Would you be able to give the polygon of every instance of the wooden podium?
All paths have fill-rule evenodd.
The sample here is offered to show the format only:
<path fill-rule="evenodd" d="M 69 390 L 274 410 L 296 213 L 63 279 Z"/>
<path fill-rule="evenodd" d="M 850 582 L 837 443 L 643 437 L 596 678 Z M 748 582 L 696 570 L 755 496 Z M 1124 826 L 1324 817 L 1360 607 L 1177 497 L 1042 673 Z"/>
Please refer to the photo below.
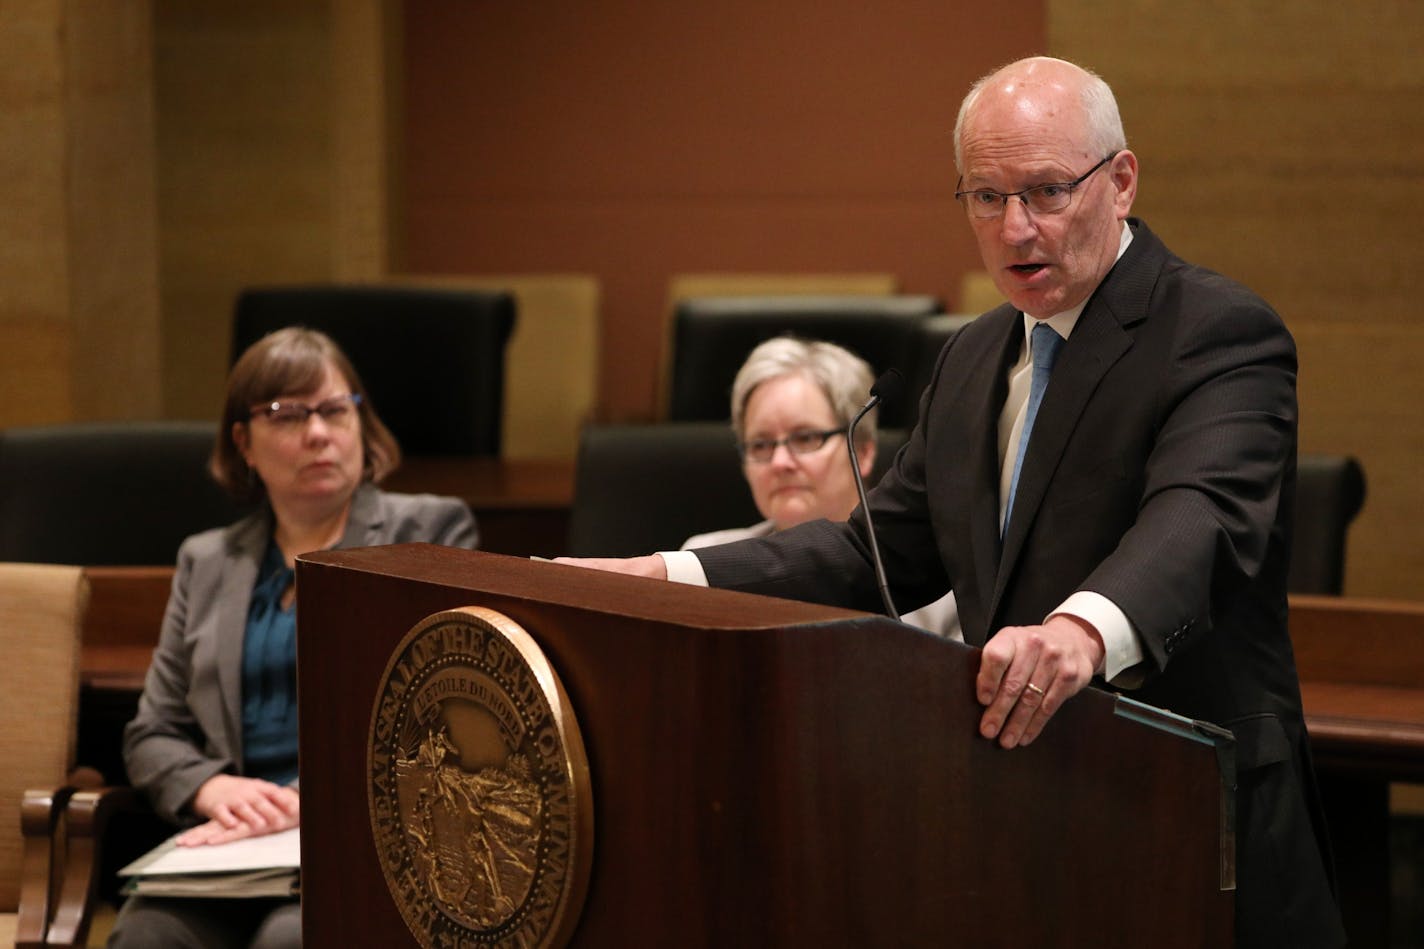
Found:
<path fill-rule="evenodd" d="M 1069 701 L 1034 745 L 1006 752 L 976 734 L 980 708 L 971 690 L 979 652 L 873 614 L 635 578 L 422 544 L 314 553 L 298 562 L 304 944 L 309 948 L 418 945 L 388 890 L 373 839 L 366 787 L 373 698 L 396 644 L 427 616 L 461 606 L 487 606 L 521 625 L 534 638 L 565 687 L 587 752 L 594 812 L 591 873 L 571 946 L 739 946 L 1230 946 L 1233 914 L 1232 752 L 1225 733 L 1092 689 Z"/>

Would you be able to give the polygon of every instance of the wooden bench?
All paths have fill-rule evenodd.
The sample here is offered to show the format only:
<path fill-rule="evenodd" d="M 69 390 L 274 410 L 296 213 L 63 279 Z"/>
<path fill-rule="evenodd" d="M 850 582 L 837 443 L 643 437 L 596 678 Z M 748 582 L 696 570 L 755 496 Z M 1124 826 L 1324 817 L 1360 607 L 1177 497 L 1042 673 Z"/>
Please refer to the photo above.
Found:
<path fill-rule="evenodd" d="M 122 760 L 122 734 L 125 724 L 132 719 L 158 637 L 175 569 L 171 567 L 89 567 L 84 570 L 90 586 L 90 600 L 81 632 L 79 717 L 75 761 L 98 771 L 109 785 L 128 783 Z"/>
<path fill-rule="evenodd" d="M 81 657 L 81 676 L 86 685 L 108 688 L 140 688 L 156 644 L 174 573 L 174 567 L 88 567 L 85 571 L 90 587 L 90 599 L 83 630 Z"/>
<path fill-rule="evenodd" d="M 1327 770 L 1346 770 L 1394 780 L 1424 779 L 1424 603 L 1315 596 L 1292 596 L 1290 622 L 1307 721 L 1318 766 Z"/>
<path fill-rule="evenodd" d="M 1291 597 L 1291 632 L 1300 677 L 1302 697 L 1339 878 L 1341 907 L 1353 945 L 1387 945 L 1390 938 L 1391 854 L 1390 782 L 1424 779 L 1424 603 L 1300 595 Z"/>

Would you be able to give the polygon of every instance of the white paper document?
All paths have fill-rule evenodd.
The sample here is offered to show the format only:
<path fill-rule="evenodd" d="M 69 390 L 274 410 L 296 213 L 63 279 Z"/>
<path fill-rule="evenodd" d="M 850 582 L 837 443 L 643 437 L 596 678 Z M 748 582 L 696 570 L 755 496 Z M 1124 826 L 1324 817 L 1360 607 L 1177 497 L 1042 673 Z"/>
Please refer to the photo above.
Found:
<path fill-rule="evenodd" d="M 278 833 L 247 838 L 219 845 L 180 847 L 175 844 L 177 834 L 119 871 L 119 876 L 128 878 L 124 892 L 171 896 L 234 897 L 284 896 L 296 893 L 300 860 L 299 827 Z"/>

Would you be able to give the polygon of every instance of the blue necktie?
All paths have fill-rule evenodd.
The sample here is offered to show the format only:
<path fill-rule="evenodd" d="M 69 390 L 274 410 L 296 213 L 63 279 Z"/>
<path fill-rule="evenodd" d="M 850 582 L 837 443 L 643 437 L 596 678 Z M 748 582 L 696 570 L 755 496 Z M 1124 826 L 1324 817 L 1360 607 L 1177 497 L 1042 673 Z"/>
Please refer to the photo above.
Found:
<path fill-rule="evenodd" d="M 1033 367 L 1026 413 L 1009 488 L 1009 498 L 1004 517 L 1003 532 L 1007 532 L 1021 469 L 1038 410 L 1059 350 L 1064 341 L 1058 333 L 1045 323 L 1041 322 L 1034 326 L 1031 336 L 1031 347 Z"/>

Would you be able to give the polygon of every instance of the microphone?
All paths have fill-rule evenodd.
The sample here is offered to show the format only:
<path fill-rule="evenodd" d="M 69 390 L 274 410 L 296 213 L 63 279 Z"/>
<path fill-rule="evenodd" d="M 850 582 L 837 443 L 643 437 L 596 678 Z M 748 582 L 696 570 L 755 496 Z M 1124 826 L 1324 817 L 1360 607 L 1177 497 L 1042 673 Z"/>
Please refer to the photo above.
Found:
<path fill-rule="evenodd" d="M 904 388 L 903 375 L 893 368 L 880 375 L 870 389 L 870 397 L 849 424 L 847 432 L 847 443 L 854 480 L 860 504 L 866 520 L 871 554 L 876 577 L 886 614 L 895 621 L 900 619 L 891 597 L 872 521 L 855 447 L 854 434 L 856 426 L 869 411 L 884 401 L 893 401 Z"/>

